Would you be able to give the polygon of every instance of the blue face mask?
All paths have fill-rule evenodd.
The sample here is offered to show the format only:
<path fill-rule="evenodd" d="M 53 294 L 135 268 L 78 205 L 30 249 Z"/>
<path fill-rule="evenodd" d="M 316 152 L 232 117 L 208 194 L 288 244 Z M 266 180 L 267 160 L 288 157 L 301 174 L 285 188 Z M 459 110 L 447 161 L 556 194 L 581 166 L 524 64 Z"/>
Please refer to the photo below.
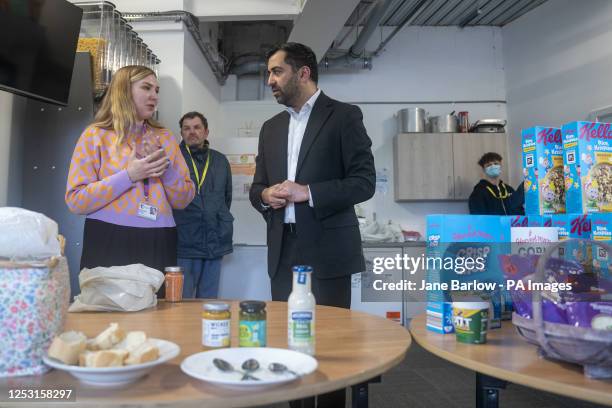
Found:
<path fill-rule="evenodd" d="M 489 166 L 485 168 L 485 172 L 488 176 L 493 178 L 497 178 L 500 176 L 501 172 L 501 165 L 494 164 Z"/>

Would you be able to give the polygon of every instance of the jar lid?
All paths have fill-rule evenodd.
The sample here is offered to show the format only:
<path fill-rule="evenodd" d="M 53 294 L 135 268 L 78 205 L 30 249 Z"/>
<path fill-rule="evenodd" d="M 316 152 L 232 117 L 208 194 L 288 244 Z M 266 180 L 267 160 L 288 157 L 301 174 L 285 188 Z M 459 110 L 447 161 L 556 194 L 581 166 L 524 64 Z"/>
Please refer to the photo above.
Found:
<path fill-rule="evenodd" d="M 222 302 L 208 302 L 210 303 L 206 303 L 202 304 L 203 310 L 210 311 L 226 311 L 230 309 L 230 305 L 226 303 Z"/>
<path fill-rule="evenodd" d="M 311 266 L 307 265 L 297 265 L 292 267 L 292 271 L 295 272 L 313 272 L 313 268 Z"/>
<path fill-rule="evenodd" d="M 174 272 L 178 272 L 182 273 L 183 272 L 183 268 L 179 266 L 168 266 L 163 270 L 167 273 Z"/>
<path fill-rule="evenodd" d="M 257 313 L 262 311 L 265 310 L 266 304 L 265 302 L 261 301 L 244 301 L 240 302 L 240 309 L 248 313 Z"/>

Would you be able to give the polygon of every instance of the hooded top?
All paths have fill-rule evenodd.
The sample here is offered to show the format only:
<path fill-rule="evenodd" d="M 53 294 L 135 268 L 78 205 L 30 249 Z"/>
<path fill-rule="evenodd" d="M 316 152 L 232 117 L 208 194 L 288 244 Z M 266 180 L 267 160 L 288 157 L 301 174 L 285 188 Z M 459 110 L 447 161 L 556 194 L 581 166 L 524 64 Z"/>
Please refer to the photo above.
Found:
<path fill-rule="evenodd" d="M 470 214 L 477 215 L 524 215 L 523 202 L 520 192 L 516 192 L 513 188 L 507 185 L 500 180 L 497 186 L 482 178 L 479 183 L 474 188 L 469 198 L 469 206 Z"/>

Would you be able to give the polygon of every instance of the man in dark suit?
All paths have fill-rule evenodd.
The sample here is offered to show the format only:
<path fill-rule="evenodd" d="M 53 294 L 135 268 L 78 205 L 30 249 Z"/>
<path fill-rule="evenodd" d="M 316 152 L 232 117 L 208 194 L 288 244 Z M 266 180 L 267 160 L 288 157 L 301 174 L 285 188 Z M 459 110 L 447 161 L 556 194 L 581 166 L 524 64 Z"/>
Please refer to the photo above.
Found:
<path fill-rule="evenodd" d="M 265 122 L 261 128 L 255 174 L 250 193 L 250 200 L 255 209 L 262 213 L 267 223 L 268 271 L 271 281 L 272 299 L 286 301 L 292 289 L 292 265 L 305 264 L 313 266 L 312 290 L 318 304 L 350 308 L 351 274 L 365 271 L 365 266 L 357 218 L 353 206 L 372 197 L 375 190 L 375 170 L 370 141 L 363 124 L 363 115 L 358 107 L 330 99 L 317 88 L 318 74 L 316 56 L 309 47 L 296 43 L 287 43 L 274 48 L 267 53 L 268 83 L 277 102 L 287 106 L 286 110 Z M 318 407 L 344 407 L 344 389 L 318 396 Z M 303 406 L 314 406 L 314 398 L 299 402 Z"/>
<path fill-rule="evenodd" d="M 261 129 L 255 175 L 250 192 L 250 199 L 253 206 L 262 213 L 267 223 L 268 271 L 271 281 L 273 300 L 286 301 L 292 289 L 292 265 L 310 264 L 314 270 L 312 285 L 314 295 L 318 304 L 350 308 L 350 275 L 365 270 L 358 223 L 353 206 L 372 197 L 375 190 L 375 171 L 370 140 L 363 125 L 361 112 L 358 107 L 330 99 L 317 88 L 318 75 L 316 57 L 309 47 L 296 43 L 289 43 L 273 48 L 267 55 L 269 77 L 268 82 L 277 101 L 288 107 L 285 111 L 266 121 Z"/>

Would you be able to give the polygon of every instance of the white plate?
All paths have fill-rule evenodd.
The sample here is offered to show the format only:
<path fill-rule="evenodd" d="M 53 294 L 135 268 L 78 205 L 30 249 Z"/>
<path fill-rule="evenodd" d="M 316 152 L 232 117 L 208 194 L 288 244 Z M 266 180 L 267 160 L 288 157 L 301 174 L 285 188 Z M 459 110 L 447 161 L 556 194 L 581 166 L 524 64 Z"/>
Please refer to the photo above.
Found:
<path fill-rule="evenodd" d="M 159 349 L 160 355 L 157 360 L 140 364 L 122 366 L 118 367 L 103 367 L 97 368 L 72 365 L 68 365 L 44 355 L 43 360 L 45 364 L 56 369 L 66 371 L 84 383 L 95 385 L 106 385 L 113 386 L 126 384 L 135 381 L 148 373 L 154 367 L 164 363 L 178 356 L 180 352 L 180 348 L 177 344 L 165 340 L 150 338 Z"/>
<path fill-rule="evenodd" d="M 186 358 L 181 365 L 181 369 L 187 374 L 198 379 L 217 384 L 240 387 L 267 386 L 288 382 L 309 374 L 317 369 L 318 364 L 316 359 L 306 354 L 286 349 L 259 347 L 241 347 L 239 348 L 227 348 L 197 353 Z M 253 358 L 259 362 L 260 368 L 250 373 L 260 380 L 242 380 L 243 374 L 235 372 L 224 372 L 215 367 L 212 360 L 216 358 L 220 358 L 230 363 L 236 369 L 242 371 L 241 366 L 244 361 Z M 267 367 L 273 362 L 284 364 L 290 370 L 294 371 L 297 375 L 288 372 L 278 373 L 271 372 Z"/>

